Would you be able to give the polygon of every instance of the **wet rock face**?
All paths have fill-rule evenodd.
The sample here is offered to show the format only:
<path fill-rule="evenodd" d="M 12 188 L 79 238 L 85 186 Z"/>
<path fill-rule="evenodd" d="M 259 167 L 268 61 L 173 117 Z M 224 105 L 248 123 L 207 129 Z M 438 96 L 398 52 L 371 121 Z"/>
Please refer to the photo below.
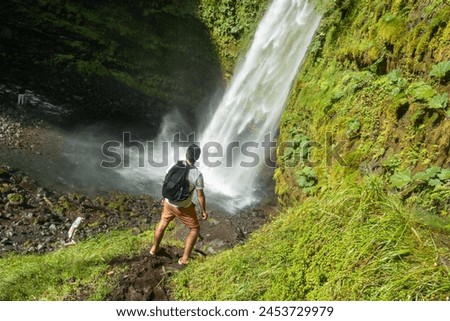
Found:
<path fill-rule="evenodd" d="M 97 121 L 107 119 L 149 123 L 159 123 L 163 114 L 174 108 L 192 112 L 210 91 L 215 89 L 221 78 L 221 70 L 215 50 L 206 28 L 194 12 L 188 14 L 176 9 L 185 7 L 183 2 L 175 4 L 162 1 L 86 1 L 74 1 L 52 2 L 35 2 L 8 1 L 0 6 L 0 85 L 12 85 L 15 90 L 4 94 L 8 103 L 15 104 L 21 89 L 34 92 L 26 98 L 38 99 L 57 107 L 57 113 L 45 104 L 40 104 L 40 110 L 47 112 L 46 117 L 67 123 Z M 110 16 L 117 17 L 113 25 Z M 167 15 L 167 9 L 173 13 Z"/>

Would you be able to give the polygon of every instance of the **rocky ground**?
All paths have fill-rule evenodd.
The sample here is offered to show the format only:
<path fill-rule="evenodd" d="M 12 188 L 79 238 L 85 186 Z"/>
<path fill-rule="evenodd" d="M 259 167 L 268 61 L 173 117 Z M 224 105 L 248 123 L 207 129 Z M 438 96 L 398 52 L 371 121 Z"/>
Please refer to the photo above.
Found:
<path fill-rule="evenodd" d="M 74 220 L 81 215 L 85 220 L 75 234 L 75 240 L 80 241 L 94 235 L 116 229 L 133 229 L 137 234 L 155 227 L 151 226 L 158 221 L 161 210 L 160 201 L 144 194 L 137 195 L 111 191 L 107 193 L 86 193 L 55 188 L 35 179 L 32 174 L 34 170 L 42 177 L 40 170 L 51 171 L 53 162 L 64 140 L 63 132 L 44 121 L 29 116 L 26 108 L 21 108 L 0 106 L 0 160 L 0 209 L 0 257 L 12 253 L 26 254 L 31 253 L 46 253 L 67 246 L 69 229 Z M 135 257 L 120 258 L 110 263 L 111 265 L 126 264 L 130 267 L 127 273 L 119 278 L 119 285 L 106 299 L 110 300 L 170 300 L 170 289 L 165 285 L 165 281 L 172 272 L 180 268 L 176 262 L 182 254 L 183 248 L 165 247 L 157 257 L 150 257 L 147 249 Z M 210 219 L 201 222 L 201 235 L 193 254 L 203 256 L 214 255 L 245 240 L 249 234 L 266 222 L 275 211 L 274 205 L 265 205 L 264 208 L 252 208 L 232 216 L 210 208 Z M 169 236 L 184 241 L 187 231 L 179 222 Z M 72 300 L 83 300 L 83 294 Z"/>
<path fill-rule="evenodd" d="M 79 216 L 85 219 L 75 238 L 81 239 L 113 229 L 124 228 L 148 229 L 154 217 L 159 213 L 159 204 L 150 197 L 145 195 L 136 196 L 117 193 L 109 195 L 100 195 L 94 198 L 75 193 L 63 193 L 49 190 L 37 184 L 32 178 L 21 172 L 6 166 L 0 166 L 0 257 L 8 252 L 23 253 L 45 253 L 59 248 L 68 242 L 68 231 L 73 221 Z"/>

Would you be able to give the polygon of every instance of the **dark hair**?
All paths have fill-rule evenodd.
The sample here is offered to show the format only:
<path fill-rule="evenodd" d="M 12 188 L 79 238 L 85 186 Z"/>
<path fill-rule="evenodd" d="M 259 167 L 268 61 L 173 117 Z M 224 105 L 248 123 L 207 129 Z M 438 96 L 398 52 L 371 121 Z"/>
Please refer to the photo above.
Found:
<path fill-rule="evenodd" d="M 199 146 L 195 144 L 191 144 L 188 148 L 186 153 L 186 157 L 189 162 L 194 163 L 199 159 L 201 152 L 201 150 Z"/>

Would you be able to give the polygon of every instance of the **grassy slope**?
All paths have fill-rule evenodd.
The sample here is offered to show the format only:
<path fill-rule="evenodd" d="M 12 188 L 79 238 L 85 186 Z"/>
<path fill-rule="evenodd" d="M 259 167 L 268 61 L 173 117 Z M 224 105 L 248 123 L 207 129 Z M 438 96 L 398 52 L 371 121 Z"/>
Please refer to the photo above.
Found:
<path fill-rule="evenodd" d="M 397 197 L 387 194 L 380 179 L 374 176 L 366 178 L 360 186 L 342 184 L 335 190 L 328 191 L 320 198 L 309 198 L 301 205 L 292 207 L 284 212 L 274 221 L 257 233 L 244 245 L 202 262 L 197 262 L 184 272 L 177 275 L 174 281 L 176 297 L 181 300 L 412 300 L 447 300 L 450 293 L 449 270 L 441 263 L 450 259 L 448 248 L 437 248 L 435 235 L 424 223 L 424 217 L 429 214 L 409 210 Z M 450 225 L 442 225 L 438 230 L 444 229 L 446 233 L 450 232 Z"/>
<path fill-rule="evenodd" d="M 363 0 L 322 2 L 318 6 L 325 12 L 322 23 L 294 87 L 281 126 L 280 142 L 293 142 L 289 147 L 279 151 L 280 166 L 275 175 L 279 200 L 287 206 L 276 220 L 254 235 L 247 244 L 194 265 L 174 278 L 175 294 L 182 300 L 448 300 L 450 295 L 449 209 L 450 193 L 448 164 L 449 160 L 448 73 L 445 66 L 437 65 L 450 57 L 450 26 L 447 19 L 450 8 L 440 1 L 385 1 L 381 3 Z M 337 147 L 342 160 L 332 156 L 326 153 Z M 313 148 L 307 148 L 310 141 L 316 142 Z"/>
<path fill-rule="evenodd" d="M 110 272 L 108 264 L 113 258 L 138 254 L 144 247 L 148 247 L 148 241 L 152 236 L 150 232 L 136 236 L 129 231 L 115 231 L 80 243 L 74 247 L 70 247 L 45 255 L 27 255 L 23 256 L 13 255 L 0 259 L 0 300 L 4 301 L 15 300 L 76 300 L 81 292 L 86 293 L 88 300 L 102 300 L 113 287 L 116 281 L 114 275 L 125 267 L 117 268 L 111 276 L 105 273 Z"/>

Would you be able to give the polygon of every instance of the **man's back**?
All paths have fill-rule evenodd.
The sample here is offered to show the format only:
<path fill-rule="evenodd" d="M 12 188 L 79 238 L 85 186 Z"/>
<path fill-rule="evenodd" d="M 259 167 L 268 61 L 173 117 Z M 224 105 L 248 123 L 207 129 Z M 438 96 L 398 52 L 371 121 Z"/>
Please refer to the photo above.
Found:
<path fill-rule="evenodd" d="M 188 167 L 189 172 L 187 176 L 187 179 L 189 183 L 189 192 L 190 190 L 189 196 L 186 200 L 180 201 L 172 201 L 166 200 L 172 205 L 178 207 L 187 207 L 192 203 L 192 199 L 193 191 L 196 189 L 203 189 L 204 185 L 203 176 L 201 172 L 195 165 L 190 165 L 186 162 L 183 163 Z M 167 170 L 168 173 L 173 166 L 177 166 L 176 162 Z"/>

